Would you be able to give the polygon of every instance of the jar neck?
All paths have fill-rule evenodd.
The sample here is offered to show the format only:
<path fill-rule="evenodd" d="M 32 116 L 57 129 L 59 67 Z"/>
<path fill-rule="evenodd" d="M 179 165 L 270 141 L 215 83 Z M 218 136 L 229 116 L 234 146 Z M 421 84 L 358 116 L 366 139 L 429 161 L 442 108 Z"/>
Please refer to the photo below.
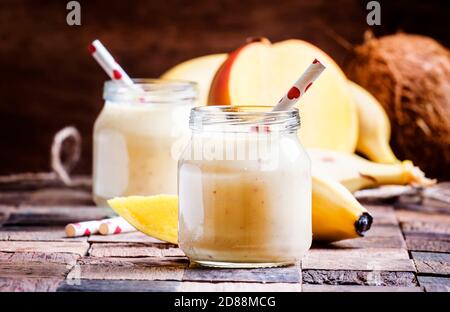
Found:
<path fill-rule="evenodd" d="M 197 97 L 197 89 L 196 84 L 192 82 L 157 79 L 133 79 L 134 85 L 132 86 L 128 86 L 120 84 L 114 81 L 105 81 L 103 96 L 104 100 L 112 104 L 117 103 L 140 104 L 179 104 L 188 103 L 190 104 L 196 101 Z"/>
<path fill-rule="evenodd" d="M 196 107 L 191 110 L 190 121 L 190 127 L 193 132 L 238 133 L 296 133 L 300 126 L 300 119 L 298 109 L 294 108 L 284 111 L 272 111 L 273 107 L 269 106 L 208 106 L 204 107 Z"/>

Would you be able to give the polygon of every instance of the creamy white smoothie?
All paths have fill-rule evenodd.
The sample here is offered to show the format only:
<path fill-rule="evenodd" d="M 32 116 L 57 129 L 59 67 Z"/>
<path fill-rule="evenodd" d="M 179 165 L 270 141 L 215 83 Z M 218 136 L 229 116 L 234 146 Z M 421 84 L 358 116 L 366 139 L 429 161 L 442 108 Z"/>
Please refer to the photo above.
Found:
<path fill-rule="evenodd" d="M 169 94 L 164 94 L 148 97 L 134 97 L 130 100 L 126 98 L 112 95 L 106 100 L 105 105 L 94 125 L 93 172 L 93 185 L 94 201 L 99 205 L 106 205 L 106 200 L 117 196 L 167 194 L 177 194 L 177 161 L 184 145 L 187 143 L 189 130 L 188 126 L 189 112 L 195 102 L 191 99 L 171 99 Z M 147 89 L 146 93 L 152 92 Z"/>
<path fill-rule="evenodd" d="M 191 141 L 184 152 L 179 164 L 179 245 L 191 260 L 203 265 L 223 267 L 245 267 L 274 266 L 294 263 L 301 258 L 311 245 L 312 234 L 311 223 L 311 179 L 309 158 L 298 140 L 295 127 L 296 121 L 291 118 L 295 113 L 279 113 L 277 123 L 269 127 L 259 126 L 255 132 L 255 125 L 247 121 L 237 121 L 233 116 L 221 121 L 215 120 L 216 127 L 203 126 L 193 130 Z M 288 130 L 282 128 L 285 123 L 291 123 Z M 224 121 L 229 127 L 223 127 Z"/>

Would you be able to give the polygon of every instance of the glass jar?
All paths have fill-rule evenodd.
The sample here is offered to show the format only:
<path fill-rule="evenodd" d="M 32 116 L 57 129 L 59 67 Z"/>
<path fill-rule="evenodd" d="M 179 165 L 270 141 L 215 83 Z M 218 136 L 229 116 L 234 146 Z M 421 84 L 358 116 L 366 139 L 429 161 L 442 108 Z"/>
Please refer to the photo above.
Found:
<path fill-rule="evenodd" d="M 189 137 L 189 113 L 191 108 L 195 106 L 197 94 L 195 84 L 188 82 L 140 79 L 135 81 L 135 86 L 131 87 L 118 84 L 113 81 L 106 81 L 104 88 L 104 106 L 94 125 L 93 142 L 93 192 L 95 204 L 106 207 L 106 200 L 117 196 L 167 194 L 177 194 L 177 161 Z"/>
<path fill-rule="evenodd" d="M 179 245 L 192 262 L 207 266 L 220 267 L 268 267 L 292 264 L 299 260 L 310 247 L 312 238 L 311 191 L 311 178 L 310 161 L 297 136 L 300 121 L 298 109 L 272 112 L 272 107 L 238 106 L 211 106 L 194 108 L 191 112 L 190 125 L 192 132 L 191 139 L 179 160 L 178 183 L 179 205 Z"/>

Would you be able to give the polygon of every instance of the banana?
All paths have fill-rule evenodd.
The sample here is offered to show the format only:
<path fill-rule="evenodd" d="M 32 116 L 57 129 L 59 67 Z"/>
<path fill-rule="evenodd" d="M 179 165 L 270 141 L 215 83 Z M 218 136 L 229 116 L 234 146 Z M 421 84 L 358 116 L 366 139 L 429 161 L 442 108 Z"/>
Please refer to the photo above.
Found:
<path fill-rule="evenodd" d="M 373 219 L 369 213 L 353 196 L 342 184 L 324 175 L 314 172 L 312 180 L 313 184 L 312 199 L 312 216 L 313 238 L 316 241 L 334 241 L 364 236 L 365 232 L 370 229 Z"/>
<path fill-rule="evenodd" d="M 382 106 L 368 91 L 351 81 L 349 81 L 349 88 L 350 90 L 357 108 L 359 123 L 359 132 L 356 150 L 364 155 L 373 161 L 381 163 L 398 163 L 399 161 L 394 154 L 389 146 L 390 134 L 391 131 L 388 117 Z"/>
<path fill-rule="evenodd" d="M 388 184 L 404 185 L 409 184 L 420 186 L 428 186 L 434 184 L 436 180 L 431 180 L 425 177 L 424 173 L 410 161 L 408 160 L 394 164 L 383 164 L 375 163 L 353 154 L 348 154 L 340 152 L 320 149 L 307 149 L 308 153 L 311 159 L 313 174 L 324 174 L 329 177 L 342 184 L 351 192 L 365 188 Z"/>

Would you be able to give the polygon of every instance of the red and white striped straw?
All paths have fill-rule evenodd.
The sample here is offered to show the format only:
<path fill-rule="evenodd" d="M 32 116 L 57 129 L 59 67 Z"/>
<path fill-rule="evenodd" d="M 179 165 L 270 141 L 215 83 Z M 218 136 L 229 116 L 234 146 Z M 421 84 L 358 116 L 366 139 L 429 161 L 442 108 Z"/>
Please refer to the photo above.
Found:
<path fill-rule="evenodd" d="M 98 233 L 100 225 L 103 220 L 97 220 L 93 221 L 89 221 L 68 224 L 65 228 L 66 236 L 69 237 L 89 236 L 89 235 Z"/>
<path fill-rule="evenodd" d="M 278 103 L 273 109 L 273 111 L 281 111 L 290 109 L 299 99 L 311 86 L 314 82 L 320 75 L 324 71 L 325 67 L 322 63 L 315 59 L 309 66 L 305 71 Z"/>
<path fill-rule="evenodd" d="M 89 45 L 88 49 L 93 57 L 99 64 L 113 81 L 129 86 L 134 86 L 134 83 L 121 66 L 117 63 L 113 57 L 109 52 L 99 40 L 95 40 Z"/>
<path fill-rule="evenodd" d="M 73 223 L 66 225 L 65 230 L 67 237 L 71 237 L 88 236 L 92 234 L 97 234 L 99 233 L 103 235 L 116 234 L 130 232 L 137 230 L 132 226 L 125 220 L 121 217 L 116 217 L 100 220 L 96 220 L 83 222 Z"/>
<path fill-rule="evenodd" d="M 105 235 L 116 234 L 130 232 L 136 231 L 137 230 L 124 219 L 121 217 L 114 217 L 116 218 L 107 219 L 102 221 L 100 225 L 99 230 L 100 234 Z"/>

